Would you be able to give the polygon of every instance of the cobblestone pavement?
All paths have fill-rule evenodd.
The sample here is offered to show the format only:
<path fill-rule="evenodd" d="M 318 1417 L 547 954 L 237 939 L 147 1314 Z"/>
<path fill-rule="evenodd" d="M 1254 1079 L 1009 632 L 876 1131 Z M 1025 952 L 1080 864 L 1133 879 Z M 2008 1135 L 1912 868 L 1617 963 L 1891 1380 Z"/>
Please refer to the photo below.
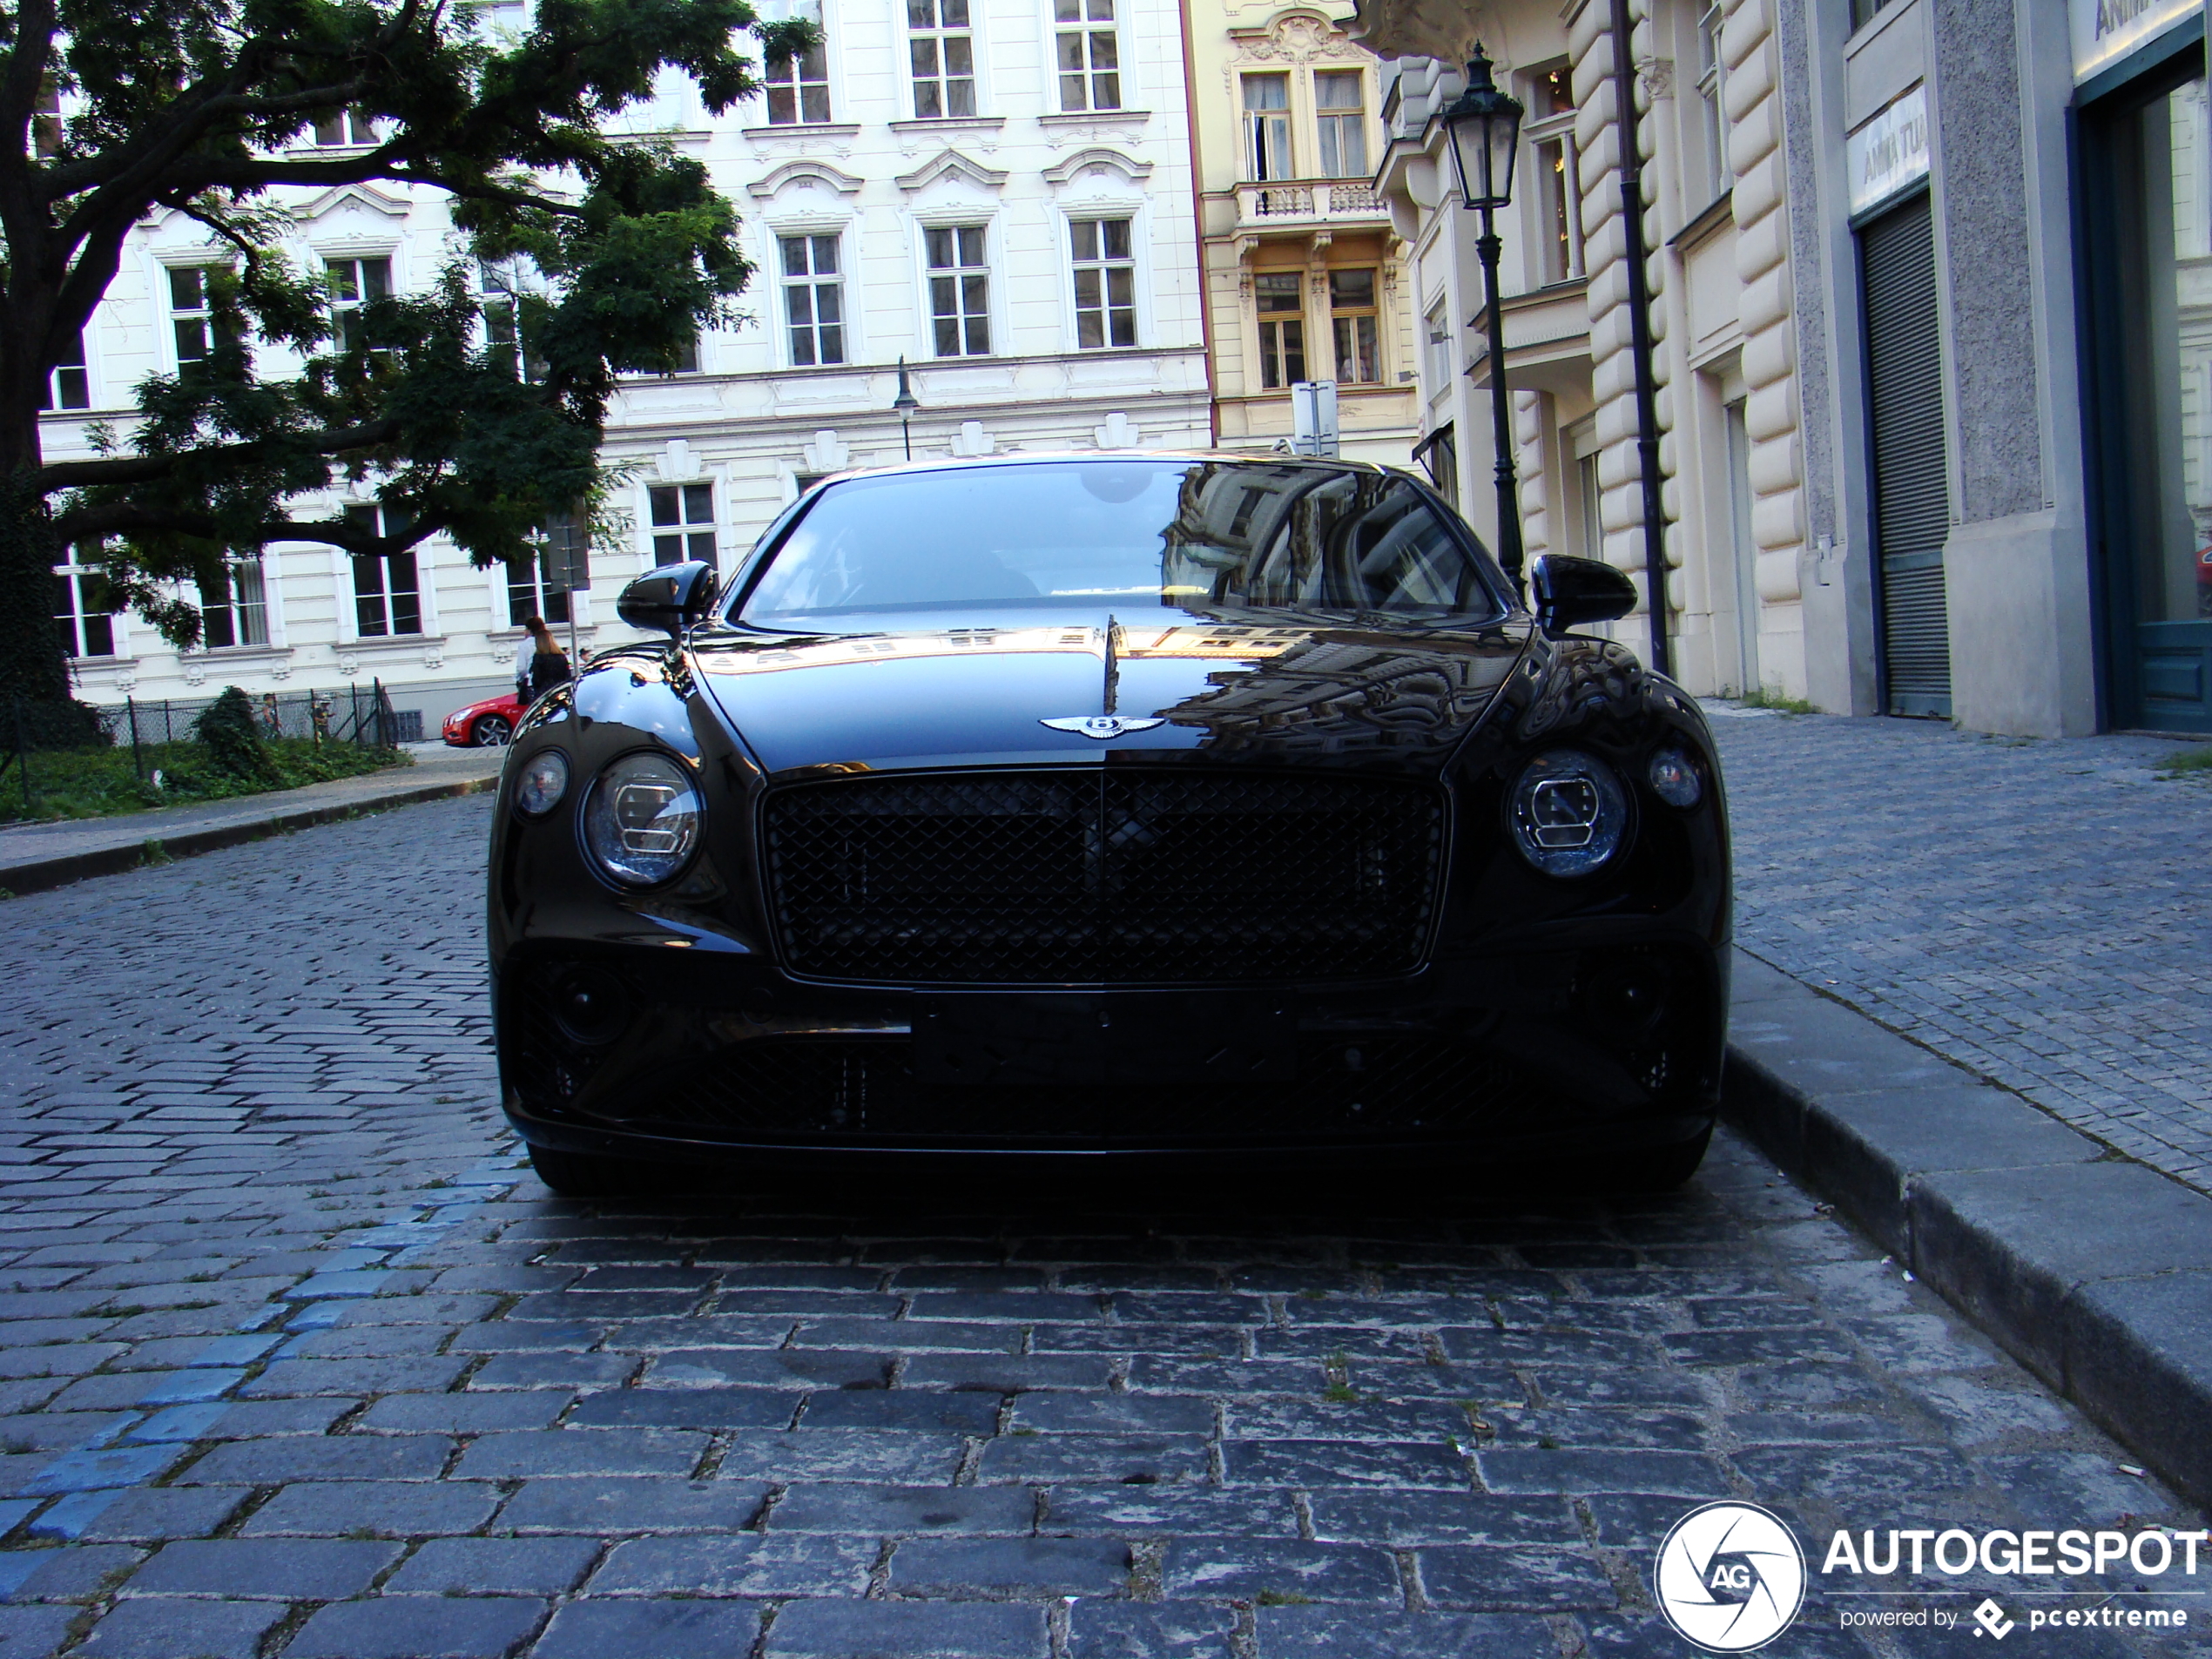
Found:
<path fill-rule="evenodd" d="M 1386 1184 L 1328 1194 L 1247 1186 L 1207 1194 L 946 1188 L 592 1207 L 553 1199 L 529 1176 L 496 1114 L 481 1003 L 475 871 L 489 805 L 481 799 L 421 806 L 7 903 L 0 976 L 0 1655 L 375 1659 L 531 1654 L 541 1659 L 1293 1659 L 1672 1655 L 1649 1604 L 1653 1543 L 1696 1501 L 1735 1494 L 1791 1515 L 1817 1554 L 1832 1528 L 2202 1526 L 2119 1452 L 1737 1143 L 1725 1143 L 1685 1194 L 1618 1208 L 1560 1201 L 1522 1212 Z M 1879 1605 L 1820 1594 L 1777 1655 L 1969 1652 L 1968 1633 L 1841 1631 L 1839 1611 Z M 2066 1655 L 2212 1653 L 2201 1613 L 2186 1637 L 2067 1634 Z M 1990 1587 L 1973 1576 L 1919 1581 L 1958 1615 Z"/>
<path fill-rule="evenodd" d="M 1772 965 L 2029 1098 L 2080 1130 L 2203 1190 L 2212 1191 L 2212 775 L 2161 779 L 2157 773 L 2188 745 L 2151 738 L 2105 737 L 2061 741 L 1988 738 L 1926 721 L 1764 714 L 1714 719 L 1727 777 L 1737 858 L 1738 943 Z"/>

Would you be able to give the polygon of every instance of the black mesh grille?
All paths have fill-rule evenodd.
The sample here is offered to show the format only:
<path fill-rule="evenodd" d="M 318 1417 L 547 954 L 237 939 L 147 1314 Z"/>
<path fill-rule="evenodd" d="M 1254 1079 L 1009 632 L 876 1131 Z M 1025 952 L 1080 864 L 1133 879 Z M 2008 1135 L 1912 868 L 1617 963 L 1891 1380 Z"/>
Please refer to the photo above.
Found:
<path fill-rule="evenodd" d="M 828 1136 L 845 1144 L 882 1139 L 1017 1145 L 1353 1139 L 1394 1133 L 1428 1137 L 1526 1128 L 1557 1101 L 1510 1061 L 1468 1044 L 1431 1036 L 1346 1041 L 1309 1037 L 1301 1043 L 1297 1081 L 1235 1088 L 1206 1082 L 1130 1088 L 979 1089 L 927 1086 L 914 1076 L 907 1040 L 757 1039 L 598 1110 L 615 1121 L 716 1137 Z"/>
<path fill-rule="evenodd" d="M 838 980 L 914 983 L 1177 982 L 1366 977 L 1407 972 L 1418 965 L 1436 884 L 1442 824 L 1440 797 L 1428 787 L 1386 781 L 1089 771 L 989 773 L 841 780 L 783 790 L 766 800 L 765 826 L 770 892 L 788 967 L 799 974 Z"/>

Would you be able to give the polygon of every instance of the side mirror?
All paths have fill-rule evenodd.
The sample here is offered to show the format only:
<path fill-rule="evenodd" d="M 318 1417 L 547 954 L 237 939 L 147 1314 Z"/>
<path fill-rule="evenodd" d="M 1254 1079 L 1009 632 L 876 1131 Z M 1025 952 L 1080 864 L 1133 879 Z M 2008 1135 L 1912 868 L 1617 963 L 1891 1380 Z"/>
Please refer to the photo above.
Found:
<path fill-rule="evenodd" d="M 1544 555 L 1534 561 L 1530 577 L 1535 617 L 1547 637 L 1555 638 L 1579 624 L 1615 619 L 1630 613 L 1636 607 L 1637 591 L 1630 578 L 1613 566 L 1599 561 L 1561 555 Z"/>
<path fill-rule="evenodd" d="M 622 621 L 639 629 L 663 631 L 679 642 L 685 631 L 705 618 L 714 600 L 717 585 L 715 567 L 705 562 L 688 562 L 662 567 L 633 580 L 622 591 L 616 608 Z"/>

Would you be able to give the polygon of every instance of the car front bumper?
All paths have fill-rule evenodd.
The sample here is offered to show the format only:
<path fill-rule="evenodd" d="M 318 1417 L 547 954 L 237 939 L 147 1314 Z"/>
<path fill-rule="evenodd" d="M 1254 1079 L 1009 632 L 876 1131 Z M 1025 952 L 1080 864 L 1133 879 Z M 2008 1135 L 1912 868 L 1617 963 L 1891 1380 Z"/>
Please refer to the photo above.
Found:
<path fill-rule="evenodd" d="M 1486 1158 L 1608 1154 L 1693 1140 L 1714 1119 L 1725 1034 L 1725 955 L 1703 941 L 1647 933 L 1593 948 L 1534 950 L 1485 961 L 1439 964 L 1386 983 L 1157 989 L 1107 988 L 912 988 L 814 984 L 789 978 L 760 959 L 700 951 L 543 944 L 515 951 L 495 976 L 504 1106 L 526 1140 L 554 1150 L 681 1161 L 702 1158 L 804 1166 L 923 1157 L 1081 1158 L 1175 1163 L 1392 1161 L 1453 1147 Z"/>

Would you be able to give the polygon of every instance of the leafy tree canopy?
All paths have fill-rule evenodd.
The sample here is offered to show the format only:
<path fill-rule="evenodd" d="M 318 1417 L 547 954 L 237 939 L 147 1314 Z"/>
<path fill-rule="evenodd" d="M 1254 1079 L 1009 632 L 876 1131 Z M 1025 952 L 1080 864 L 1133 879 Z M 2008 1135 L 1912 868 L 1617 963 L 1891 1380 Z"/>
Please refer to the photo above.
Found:
<path fill-rule="evenodd" d="M 223 558 L 287 538 L 388 554 L 443 532 L 483 565 L 524 554 L 534 527 L 591 494 L 605 409 L 619 374 L 670 370 L 746 284 L 735 212 L 697 163 L 664 144 L 608 135 L 608 118 L 651 95 L 663 66 L 680 68 L 718 115 L 756 89 L 752 53 L 780 56 L 813 43 L 809 24 L 761 23 L 745 0 L 538 0 L 527 33 L 502 38 L 470 7 L 432 0 L 18 0 L 0 13 L 0 690 L 47 698 L 66 695 L 48 571 L 63 544 L 102 548 L 111 590 L 181 644 L 198 637 L 198 612 L 169 597 L 177 578 L 219 583 Z M 138 388 L 138 417 L 119 432 L 97 432 L 95 458 L 44 462 L 37 414 L 54 365 L 70 361 L 139 222 L 165 208 L 205 226 L 212 249 L 208 354 Z M 294 267 L 284 249 L 299 190 L 379 182 L 424 187 L 448 198 L 455 229 L 446 266 L 428 292 L 374 299 L 338 327 L 324 273 Z M 295 516 L 295 503 L 343 478 L 374 480 L 385 520 Z M 477 266 L 527 273 L 489 316 Z M 317 147 L 317 127 L 350 119 L 351 145 Z"/>

